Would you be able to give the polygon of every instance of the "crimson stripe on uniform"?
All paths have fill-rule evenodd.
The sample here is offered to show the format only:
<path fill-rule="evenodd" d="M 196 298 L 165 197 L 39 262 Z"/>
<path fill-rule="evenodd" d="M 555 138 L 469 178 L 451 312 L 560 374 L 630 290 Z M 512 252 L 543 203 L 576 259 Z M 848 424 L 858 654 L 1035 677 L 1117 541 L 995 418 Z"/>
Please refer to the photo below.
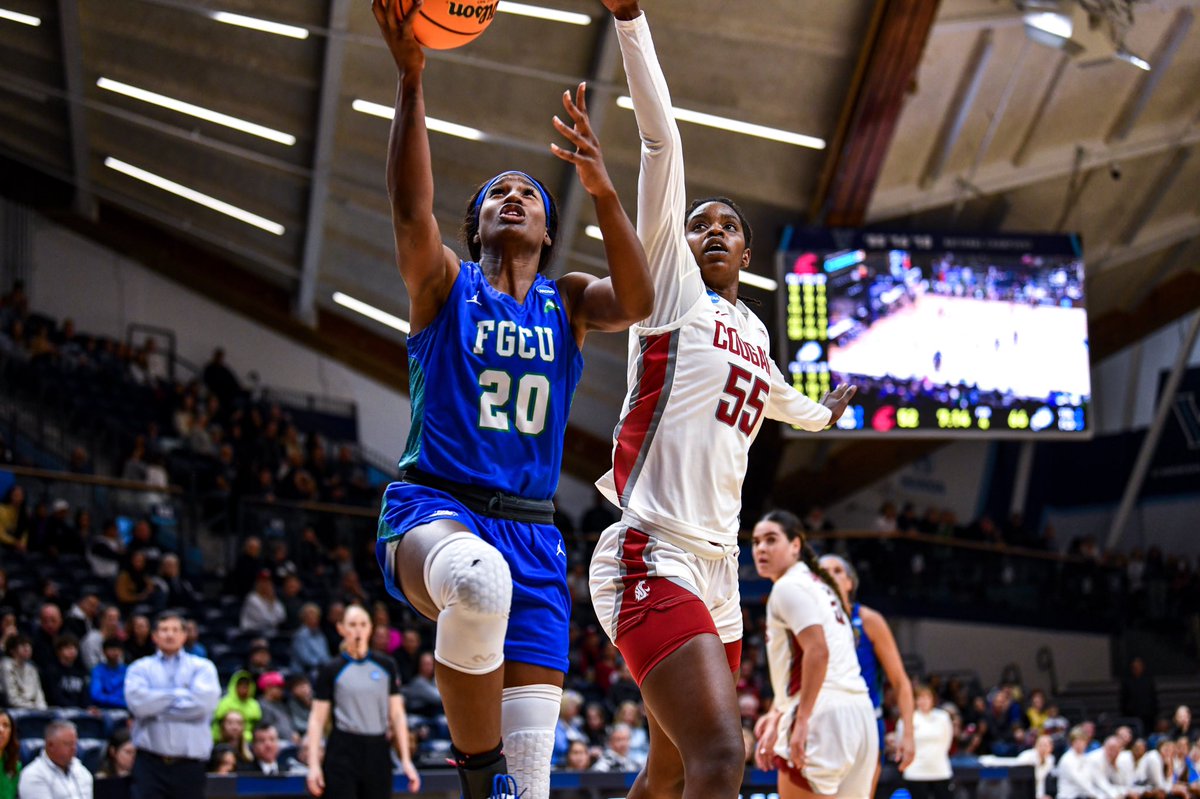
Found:
<path fill-rule="evenodd" d="M 673 378 L 678 330 L 643 339 L 640 355 L 640 376 L 636 393 L 630 403 L 629 410 L 618 431 L 613 460 L 615 486 L 622 505 L 626 504 L 656 430 Z"/>
<path fill-rule="evenodd" d="M 787 688 L 788 696 L 799 696 L 802 680 L 802 671 L 803 651 L 799 645 L 797 637 L 789 632 L 788 636 L 791 659 L 788 684 Z"/>

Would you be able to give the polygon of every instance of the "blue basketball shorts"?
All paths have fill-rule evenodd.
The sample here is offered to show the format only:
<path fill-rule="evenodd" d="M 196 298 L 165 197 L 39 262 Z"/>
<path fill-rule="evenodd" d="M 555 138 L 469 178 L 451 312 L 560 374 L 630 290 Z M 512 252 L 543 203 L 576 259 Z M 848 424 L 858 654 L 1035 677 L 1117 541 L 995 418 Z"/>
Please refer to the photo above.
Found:
<path fill-rule="evenodd" d="M 439 520 L 455 521 L 496 548 L 508 564 L 513 582 L 512 602 L 504 649 L 505 659 L 567 672 L 568 666 L 568 648 L 571 601 L 567 581 L 567 557 L 562 535 L 554 525 L 511 521 L 477 514 L 466 508 L 450 494 L 430 487 L 395 481 L 385 491 L 378 528 L 376 554 L 389 594 L 411 607 L 397 582 L 387 555 L 388 545 L 412 529 Z"/>

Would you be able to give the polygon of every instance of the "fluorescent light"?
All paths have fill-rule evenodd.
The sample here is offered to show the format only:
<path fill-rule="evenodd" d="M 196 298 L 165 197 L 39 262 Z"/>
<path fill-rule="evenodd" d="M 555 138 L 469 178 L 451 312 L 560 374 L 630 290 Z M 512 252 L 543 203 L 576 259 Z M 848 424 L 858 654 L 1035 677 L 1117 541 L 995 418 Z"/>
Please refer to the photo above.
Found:
<path fill-rule="evenodd" d="M 1151 71 L 1152 67 L 1149 62 L 1133 53 L 1122 49 L 1116 52 L 1116 57 L 1121 60 L 1126 62 L 1146 71 Z"/>
<path fill-rule="evenodd" d="M 1057 12 L 1036 12 L 1024 14 L 1024 24 L 1036 30 L 1064 39 L 1070 39 L 1073 34 L 1073 21 L 1069 14 Z"/>
<path fill-rule="evenodd" d="M 826 144 L 823 139 L 806 135 L 690 110 L 674 107 L 672 111 L 673 116 L 678 120 L 795 145 L 819 150 L 825 148 Z M 634 106 L 629 96 L 620 96 L 617 101 L 619 107 L 632 110 Z"/>
<path fill-rule="evenodd" d="M 276 235 L 281 235 L 286 231 L 284 226 L 192 189 L 112 157 L 107 157 L 104 162 L 105 166 L 168 192 Z"/>
<path fill-rule="evenodd" d="M 410 333 L 410 326 L 407 321 L 340 292 L 334 292 L 332 297 L 334 302 L 384 325 L 400 331 L 406 334 Z"/>
<path fill-rule="evenodd" d="M 101 76 L 97 82 L 97 87 L 187 115 L 257 136 L 289 146 L 294 145 L 296 140 L 292 135 L 192 104 L 113 80 Z"/>
<path fill-rule="evenodd" d="M 603 241 L 603 235 L 598 225 L 587 225 L 585 229 L 585 234 L 589 237 L 598 240 Z"/>
<path fill-rule="evenodd" d="M 41 19 L 35 16 L 24 14 L 6 9 L 0 8 L 0 19 L 3 19 L 30 26 L 37 27 L 41 25 Z"/>
<path fill-rule="evenodd" d="M 748 271 L 743 270 L 739 274 L 739 282 L 743 284 L 769 291 L 775 291 L 778 286 L 777 281 Z"/>
<path fill-rule="evenodd" d="M 588 15 L 580 13 L 568 12 L 506 0 L 500 0 L 497 10 L 506 13 L 577 25 L 589 25 L 593 19 Z"/>
<path fill-rule="evenodd" d="M 211 14 L 211 18 L 216 21 L 264 32 L 302 40 L 308 38 L 310 32 L 305 28 L 242 15 L 219 11 Z"/>
<path fill-rule="evenodd" d="M 426 116 L 426 126 L 428 130 L 475 141 L 483 141 L 487 137 L 481 130 Z M 355 99 L 352 104 L 353 110 L 366 114 L 390 120 L 394 118 L 394 107 L 359 99 Z"/>

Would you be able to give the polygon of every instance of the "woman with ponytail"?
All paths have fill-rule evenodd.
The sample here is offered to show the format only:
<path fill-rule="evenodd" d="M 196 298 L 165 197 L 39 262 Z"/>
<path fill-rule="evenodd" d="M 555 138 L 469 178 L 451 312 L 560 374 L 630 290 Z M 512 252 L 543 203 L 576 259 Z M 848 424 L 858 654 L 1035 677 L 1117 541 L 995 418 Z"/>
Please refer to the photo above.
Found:
<path fill-rule="evenodd" d="M 879 757 L 875 715 L 856 655 L 855 637 L 846 604 L 832 576 L 819 565 L 816 555 L 806 541 L 800 519 L 787 511 L 774 511 L 763 517 L 753 530 L 753 554 L 758 574 L 774 583 L 767 605 L 767 655 L 776 704 L 756 725 L 756 763 L 762 769 L 779 769 L 778 789 L 781 799 L 807 799 L 833 795 L 843 799 L 868 799 L 871 795 L 874 769 Z"/>

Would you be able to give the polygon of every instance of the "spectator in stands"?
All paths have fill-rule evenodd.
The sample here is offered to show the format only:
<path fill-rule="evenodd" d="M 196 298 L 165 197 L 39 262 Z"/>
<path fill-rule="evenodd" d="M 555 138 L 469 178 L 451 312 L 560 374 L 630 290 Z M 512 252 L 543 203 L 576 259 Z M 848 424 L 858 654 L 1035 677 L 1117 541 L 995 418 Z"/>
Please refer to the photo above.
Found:
<path fill-rule="evenodd" d="M 560 713 L 555 729 L 555 738 L 552 754 L 552 763 L 561 767 L 567 760 L 571 744 L 575 742 L 582 743 L 586 752 L 586 738 L 581 731 L 581 720 L 579 714 L 583 704 L 583 696 L 575 690 L 567 689 L 563 693 L 560 703 Z"/>
<path fill-rule="evenodd" d="M 1036 734 L 1041 732 L 1048 717 L 1045 692 L 1040 689 L 1035 689 L 1029 693 L 1028 706 L 1025 711 L 1025 716 L 1029 731 Z"/>
<path fill-rule="evenodd" d="M 1152 795 L 1159 799 L 1169 794 L 1183 796 L 1187 796 L 1187 787 L 1177 781 L 1173 767 L 1175 756 L 1175 742 L 1164 736 L 1159 742 L 1157 748 L 1149 751 L 1137 764 L 1135 784 L 1143 791 L 1143 795 Z"/>
<path fill-rule="evenodd" d="M 162 557 L 157 576 L 152 579 L 160 596 L 164 607 L 190 609 L 195 607 L 200 599 L 199 593 L 181 573 L 181 567 L 179 557 L 173 554 L 167 554 Z"/>
<path fill-rule="evenodd" d="M 1080 725 L 1071 729 L 1069 736 L 1070 747 L 1060 758 L 1057 769 L 1057 790 L 1056 799 L 1107 799 L 1094 793 L 1089 770 L 1086 765 L 1085 758 L 1091 735 Z"/>
<path fill-rule="evenodd" d="M 121 561 L 124 555 L 124 547 L 120 540 L 118 528 L 115 520 L 110 519 L 105 521 L 99 536 L 93 536 L 87 547 L 86 558 L 93 573 L 98 577 L 106 579 L 115 579 L 119 573 Z"/>
<path fill-rule="evenodd" d="M 993 690 L 991 702 L 986 715 L 987 731 L 985 735 L 985 744 L 993 754 L 1000 756 L 1014 756 L 1018 751 L 1015 743 L 1016 731 L 1021 728 L 1023 716 L 1019 706 L 1012 700 L 1012 689 L 1006 685 Z"/>
<path fill-rule="evenodd" d="M 292 667 L 296 671 L 311 673 L 330 658 L 328 643 L 320 626 L 320 607 L 313 603 L 306 603 L 300 610 L 300 626 L 293 636 L 291 645 Z"/>
<path fill-rule="evenodd" d="M 141 614 L 135 614 L 129 618 L 127 635 L 124 643 L 127 663 L 131 664 L 141 658 L 153 655 L 157 651 L 152 636 L 152 630 L 148 616 Z"/>
<path fill-rule="evenodd" d="M 238 757 L 234 748 L 228 744 L 219 743 L 214 745 L 207 769 L 208 773 L 222 775 L 233 775 L 238 767 Z"/>
<path fill-rule="evenodd" d="M 608 723 L 605 710 L 602 704 L 595 702 L 589 702 L 585 708 L 582 730 L 588 741 L 589 747 L 595 749 L 597 757 L 602 751 L 607 739 Z"/>
<path fill-rule="evenodd" d="M 0 677 L 4 683 L 4 692 L 8 702 L 8 707 L 42 710 L 46 709 L 46 696 L 42 691 L 42 678 L 38 675 L 36 666 L 30 661 L 34 655 L 34 645 L 27 636 L 18 634 L 10 637 L 5 645 L 5 654 L 9 657 L 0 663 Z"/>
<path fill-rule="evenodd" d="M 42 670 L 44 688 L 49 706 L 79 708 L 90 706 L 90 677 L 88 671 L 79 658 L 78 640 L 67 632 L 56 639 L 54 647 L 56 657 L 54 661 Z"/>
<path fill-rule="evenodd" d="M 236 596 L 244 596 L 253 590 L 259 575 L 266 565 L 262 558 L 262 540 L 256 536 L 248 536 L 243 543 L 241 551 L 226 581 L 226 592 Z"/>
<path fill-rule="evenodd" d="M 123 660 L 123 644 L 117 637 L 108 637 L 103 643 L 103 660 L 94 666 L 91 673 L 90 686 L 91 703 L 98 707 L 106 709 L 126 709 L 124 686 L 127 668 Z"/>
<path fill-rule="evenodd" d="M 598 533 L 603 531 L 620 519 L 619 518 L 612 505 L 598 489 L 593 489 L 591 504 L 581 517 L 580 524 L 580 530 L 584 533 Z"/>
<path fill-rule="evenodd" d="M 0 568 L 0 608 L 4 608 L 7 611 L 10 605 L 15 604 L 18 598 L 13 596 L 9 590 L 7 573 L 4 569 Z"/>
<path fill-rule="evenodd" d="M 19 552 L 24 552 L 28 549 L 31 520 L 29 510 L 26 505 L 26 491 L 21 485 L 13 485 L 8 491 L 3 502 L 0 506 L 0 546 Z"/>
<path fill-rule="evenodd" d="M 877 532 L 889 533 L 897 531 L 897 510 L 895 504 L 891 502 L 884 502 L 881 506 L 878 514 L 873 524 L 873 529 Z"/>
<path fill-rule="evenodd" d="M 950 783 L 953 775 L 949 757 L 954 735 L 952 721 L 947 711 L 935 707 L 935 693 L 927 686 L 920 686 L 915 691 L 916 707 L 913 716 L 914 757 L 911 764 L 903 773 L 905 785 L 914 799 L 949 799 L 952 794 Z"/>
<path fill-rule="evenodd" d="M 1132 774 L 1126 775 L 1118 764 L 1118 759 L 1123 750 L 1121 739 L 1114 735 L 1108 737 L 1101 748 L 1087 753 L 1084 757 L 1084 770 L 1090 786 L 1090 795 L 1096 799 L 1121 799 L 1127 797 L 1134 799 L 1138 793 L 1132 784 Z M 1126 783 L 1127 776 L 1131 780 Z"/>
<path fill-rule="evenodd" d="M 286 618 L 286 611 L 276 594 L 270 571 L 262 568 L 257 576 L 253 591 L 246 595 L 241 609 L 239 628 L 244 631 L 252 631 L 267 635 L 273 635 Z"/>
<path fill-rule="evenodd" d="M 315 579 L 323 579 L 329 565 L 328 556 L 320 540 L 314 527 L 310 525 L 303 529 L 300 543 L 297 548 L 296 557 L 297 568 L 300 573 Z"/>
<path fill-rule="evenodd" d="M 66 555 L 83 555 L 85 543 L 81 533 L 71 519 L 71 510 L 69 502 L 64 499 L 56 499 L 52 504 L 52 514 L 48 520 L 43 535 L 47 554 L 55 558 Z"/>
<path fill-rule="evenodd" d="M 412 713 L 422 715 L 439 715 L 443 713 L 443 705 L 441 696 L 435 681 L 435 671 L 434 660 L 432 652 L 426 651 L 419 656 L 417 673 L 410 682 L 403 686 L 401 690 L 406 699 L 406 706 Z"/>
<path fill-rule="evenodd" d="M 1170 736 L 1174 739 L 1187 738 L 1189 742 L 1193 742 L 1200 738 L 1200 728 L 1193 726 L 1191 713 L 1189 707 L 1185 705 L 1179 705 L 1176 710 L 1173 717 L 1174 726 L 1171 731 Z"/>
<path fill-rule="evenodd" d="M 159 545 L 155 540 L 154 531 L 149 521 L 144 518 L 140 518 L 135 523 L 132 530 L 131 539 L 127 548 L 130 558 L 134 553 L 141 552 L 145 557 L 145 567 L 147 574 L 153 574 L 157 572 L 163 553 Z"/>
<path fill-rule="evenodd" d="M 343 618 L 345 610 L 345 603 L 336 599 L 326 605 L 325 617 L 322 623 L 322 628 L 330 651 L 336 652 L 341 644 L 341 636 L 338 632 L 337 628 Z M 402 670 L 400 679 L 404 681 L 404 674 Z"/>
<path fill-rule="evenodd" d="M 563 768 L 569 771 L 585 771 L 590 770 L 593 762 L 591 754 L 587 745 L 584 741 L 577 740 L 570 743 L 566 752 Z"/>
<path fill-rule="evenodd" d="M 150 577 L 147 565 L 147 557 L 144 551 L 131 549 L 126 565 L 118 575 L 115 585 L 115 595 L 122 608 L 127 611 L 138 605 L 155 605 L 158 595 L 157 588 Z"/>
<path fill-rule="evenodd" d="M 96 774 L 97 778 L 126 778 L 132 776 L 137 751 L 132 741 L 130 730 L 124 726 L 116 728 L 106 743 L 104 758 Z"/>
<path fill-rule="evenodd" d="M 7 710 L 0 709 L 0 799 L 15 799 L 22 765 L 20 757 L 20 744 L 13 718 Z"/>
<path fill-rule="evenodd" d="M 373 634 L 383 636 L 383 647 L 378 650 L 392 656 L 401 645 L 403 638 L 402 633 L 391 625 L 391 617 L 386 603 L 382 601 L 376 601 L 372 606 Z"/>
<path fill-rule="evenodd" d="M 93 795 L 93 777 L 76 756 L 78 740 L 77 729 L 71 721 L 61 720 L 50 721 L 45 730 L 43 751 L 21 771 L 18 794 L 23 799 L 90 799 Z"/>
<path fill-rule="evenodd" d="M 292 728 L 296 733 L 302 737 L 307 733 L 309 715 L 311 711 L 313 696 L 312 684 L 307 674 L 301 673 L 292 675 L 288 680 L 287 695 L 287 707 Z"/>
<path fill-rule="evenodd" d="M 616 723 L 612 728 L 607 738 L 605 749 L 592 768 L 593 771 L 610 772 L 636 772 L 640 770 L 643 764 L 634 759 L 630 751 L 631 729 L 627 724 Z"/>
<path fill-rule="evenodd" d="M 238 379 L 225 363 L 225 351 L 221 348 L 216 348 L 211 358 L 204 368 L 202 374 L 203 382 L 208 391 L 218 399 L 221 405 L 226 408 L 232 408 L 236 399 L 241 395 L 242 390 Z"/>
<path fill-rule="evenodd" d="M 0 652 L 3 652 L 7 646 L 9 639 L 19 634 L 16 614 L 10 609 L 5 608 L 0 613 Z"/>
<path fill-rule="evenodd" d="M 296 574 L 290 574 L 283 579 L 280 595 L 280 600 L 285 610 L 285 620 L 281 628 L 281 632 L 292 632 L 300 626 L 300 611 L 305 603 L 304 596 L 304 587 L 302 579 Z"/>
<path fill-rule="evenodd" d="M 402 633 L 402 639 L 400 648 L 394 651 L 393 655 L 399 671 L 402 685 L 408 682 L 415 677 L 419 662 L 420 655 L 423 650 L 421 635 L 419 631 L 413 628 L 405 628 Z"/>
<path fill-rule="evenodd" d="M 66 630 L 81 640 L 87 636 L 96 626 L 101 605 L 98 595 L 93 591 L 86 591 L 80 597 L 68 610 L 64 623 Z"/>
<path fill-rule="evenodd" d="M 185 624 L 185 632 L 186 638 L 184 646 L 184 651 L 195 656 L 206 658 L 208 657 L 207 647 L 201 642 L 198 624 L 194 620 L 188 619 Z"/>
<path fill-rule="evenodd" d="M 55 642 L 63 629 L 63 619 L 61 610 L 58 605 L 51 602 L 45 602 L 40 606 L 38 625 L 34 631 L 32 639 L 33 648 L 32 653 L 33 663 L 39 668 L 44 668 L 55 660 Z"/>
<path fill-rule="evenodd" d="M 1037 737 L 1034 747 L 1020 753 L 1016 759 L 1017 764 L 1033 766 L 1035 779 L 1034 799 L 1050 799 L 1055 791 L 1051 776 L 1055 767 L 1054 740 L 1048 735 L 1043 734 Z"/>
<path fill-rule="evenodd" d="M 240 770 L 265 776 L 277 776 L 303 774 L 308 771 L 294 758 L 289 756 L 284 760 L 279 760 L 280 744 L 280 733 L 269 721 L 262 721 L 254 729 L 251 747 L 254 760 L 250 763 L 242 766 Z"/>
<path fill-rule="evenodd" d="M 213 721 L 213 739 L 217 741 L 222 740 L 221 725 L 226 715 L 236 711 L 243 719 L 243 732 L 245 740 L 248 744 L 252 736 L 253 727 L 262 719 L 262 710 L 255 696 L 254 678 L 249 671 L 239 670 L 233 674 L 227 687 L 226 692 L 217 705 Z"/>
<path fill-rule="evenodd" d="M 271 725 L 281 739 L 291 742 L 298 741 L 299 736 L 294 734 L 290 719 L 290 714 L 286 704 L 285 691 L 285 679 L 282 673 L 277 671 L 270 671 L 261 675 L 257 682 L 258 690 L 257 699 L 263 716 L 258 726 Z"/>
<path fill-rule="evenodd" d="M 639 703 L 632 701 L 624 701 L 619 704 L 614 715 L 614 723 L 627 725 L 630 730 L 629 754 L 636 762 L 644 763 L 648 755 L 649 741 L 644 719 Z"/>
<path fill-rule="evenodd" d="M 1154 679 L 1147 673 L 1145 661 L 1140 657 L 1134 657 L 1130 663 L 1128 672 L 1121 683 L 1120 702 L 1120 710 L 1123 716 L 1140 719 L 1144 731 L 1149 732 L 1153 730 L 1159 711 L 1158 699 Z"/>
<path fill-rule="evenodd" d="M 111 638 L 116 639 L 119 646 L 124 633 L 121 627 L 120 609 L 113 605 L 104 607 L 99 613 L 96 626 L 82 638 L 80 645 L 81 658 L 85 666 L 90 669 L 94 667 L 105 659 L 103 650 L 104 642 Z"/>
<path fill-rule="evenodd" d="M 133 722 L 133 739 L 138 751 L 133 773 L 133 795 L 141 799 L 199 799 L 204 796 L 204 767 L 213 747 L 208 726 L 220 693 L 217 671 L 212 661 L 190 655 L 183 651 L 185 637 L 182 616 L 167 611 L 158 617 L 154 632 L 155 654 L 132 663 L 126 673 L 125 692 Z"/>
<path fill-rule="evenodd" d="M 217 743 L 231 748 L 235 755 L 238 768 L 253 761 L 253 755 L 249 747 L 247 736 L 253 734 L 247 727 L 244 717 L 238 710 L 230 710 L 224 714 L 219 723 Z"/>

